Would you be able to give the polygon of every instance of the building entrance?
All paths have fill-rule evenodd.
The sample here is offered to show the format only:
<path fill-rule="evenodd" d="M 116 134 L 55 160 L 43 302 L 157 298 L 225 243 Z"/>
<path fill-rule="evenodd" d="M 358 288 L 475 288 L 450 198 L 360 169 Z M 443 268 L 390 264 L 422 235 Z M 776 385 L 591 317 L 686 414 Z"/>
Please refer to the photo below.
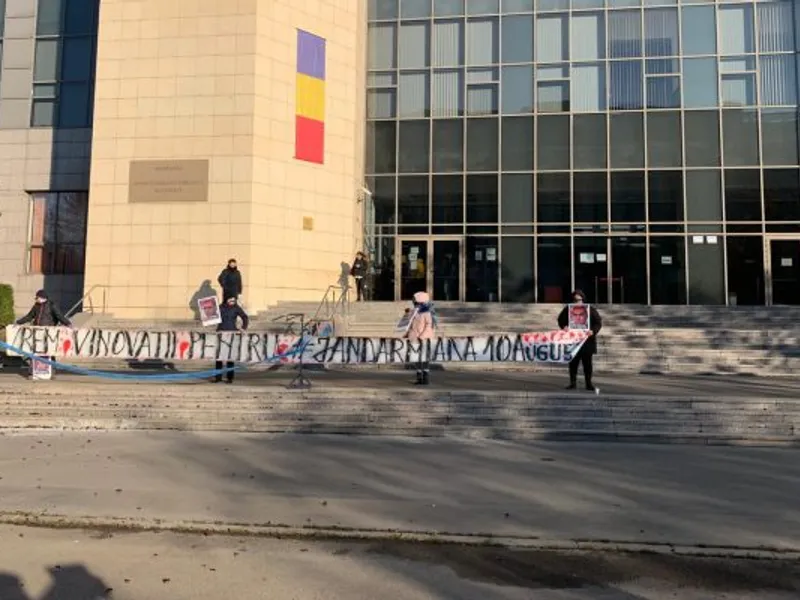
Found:
<path fill-rule="evenodd" d="M 800 238 L 767 237 L 765 246 L 767 271 L 767 279 L 769 283 L 767 290 L 769 295 L 768 300 L 768 305 L 800 305 Z"/>
<path fill-rule="evenodd" d="M 395 261 L 395 300 L 410 300 L 416 292 L 427 291 L 435 301 L 464 301 L 464 281 L 463 238 L 459 237 L 424 236 L 398 238 L 395 256 L 400 259 Z"/>

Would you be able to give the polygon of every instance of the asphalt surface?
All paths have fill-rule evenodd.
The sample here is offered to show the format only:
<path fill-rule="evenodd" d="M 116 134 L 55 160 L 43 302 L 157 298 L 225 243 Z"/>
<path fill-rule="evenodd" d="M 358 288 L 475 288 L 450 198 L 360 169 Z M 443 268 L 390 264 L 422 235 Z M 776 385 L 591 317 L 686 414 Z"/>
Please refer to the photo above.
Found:
<path fill-rule="evenodd" d="M 221 598 L 246 598 L 250 600 L 373 600 L 380 597 L 395 600 L 650 600 L 790 600 L 800 596 L 800 565 L 795 561 L 738 560 L 641 554 L 512 550 L 499 548 L 432 545 L 391 542 L 339 543 L 170 534 L 135 534 L 0 527 L 0 599 L 11 600 L 217 600 Z"/>
<path fill-rule="evenodd" d="M 118 431 L 114 432 L 29 432 L 0 435 L 0 522 L 22 524 L 13 518 L 21 514 L 47 525 L 102 525 L 121 521 L 140 528 L 157 524 L 206 531 L 216 524 L 241 526 L 258 533 L 274 527 L 280 533 L 345 530 L 355 535 L 404 533 L 507 538 L 517 545 L 586 542 L 644 545 L 656 549 L 675 546 L 762 549 L 800 552 L 800 463 L 795 449 L 601 443 L 528 443 L 474 440 L 307 435 Z"/>
<path fill-rule="evenodd" d="M 746 376 L 698 376 L 619 374 L 606 374 L 599 372 L 594 381 L 604 394 L 654 396 L 695 396 L 746 397 L 800 399 L 800 377 L 775 378 L 765 378 Z M 430 389 L 442 391 L 502 391 L 555 393 L 564 391 L 567 371 L 507 371 L 470 368 L 459 370 L 437 370 L 432 373 Z M 307 370 L 307 375 L 315 389 L 346 388 L 413 389 L 414 372 L 386 368 L 382 369 L 319 369 Z M 105 386 L 163 384 L 161 380 L 147 380 L 148 376 L 165 374 L 172 371 L 129 370 L 115 372 L 142 376 L 138 381 L 96 378 L 60 372 L 54 381 L 100 389 Z M 275 388 L 286 388 L 297 372 L 289 367 L 271 370 L 249 371 L 237 374 L 235 386 Z M 8 368 L 0 371 L 0 381 L 8 385 L 22 385 L 27 371 Z M 207 380 L 192 380 L 168 383 L 172 385 L 210 385 Z M 198 370 L 210 367 L 198 366 Z"/>

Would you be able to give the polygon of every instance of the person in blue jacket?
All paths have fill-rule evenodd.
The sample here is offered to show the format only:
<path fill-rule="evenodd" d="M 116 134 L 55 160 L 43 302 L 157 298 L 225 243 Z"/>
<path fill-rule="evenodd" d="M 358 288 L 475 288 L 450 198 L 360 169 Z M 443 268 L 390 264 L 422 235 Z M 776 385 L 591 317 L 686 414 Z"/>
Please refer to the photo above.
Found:
<path fill-rule="evenodd" d="M 220 313 L 221 321 L 217 327 L 217 332 L 233 332 L 247 330 L 249 323 L 249 318 L 245 311 L 239 306 L 235 297 L 232 296 L 227 298 L 225 303 L 220 308 Z M 234 370 L 235 364 L 231 361 L 225 362 L 226 376 L 226 383 L 233 384 L 235 372 Z M 222 381 L 223 377 L 222 368 L 223 370 L 223 361 L 216 361 L 215 366 L 215 370 L 219 371 L 214 380 L 217 383 Z M 238 324 L 241 320 L 241 326 Z"/>

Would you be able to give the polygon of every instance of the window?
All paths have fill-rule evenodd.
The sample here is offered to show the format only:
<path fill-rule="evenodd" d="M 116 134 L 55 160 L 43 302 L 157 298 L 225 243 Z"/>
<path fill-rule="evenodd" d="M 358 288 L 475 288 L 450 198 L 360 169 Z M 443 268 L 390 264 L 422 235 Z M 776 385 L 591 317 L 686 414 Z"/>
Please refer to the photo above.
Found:
<path fill-rule="evenodd" d="M 84 192 L 49 192 L 31 194 L 32 204 L 28 259 L 28 272 L 33 274 L 52 275 L 62 275 L 83 274 L 85 265 L 85 248 L 88 194 Z"/>
<path fill-rule="evenodd" d="M 39 0 L 37 13 L 35 58 L 33 80 L 33 97 L 31 117 L 31 127 L 81 128 L 90 126 L 92 108 L 98 4 L 100 0 Z"/>

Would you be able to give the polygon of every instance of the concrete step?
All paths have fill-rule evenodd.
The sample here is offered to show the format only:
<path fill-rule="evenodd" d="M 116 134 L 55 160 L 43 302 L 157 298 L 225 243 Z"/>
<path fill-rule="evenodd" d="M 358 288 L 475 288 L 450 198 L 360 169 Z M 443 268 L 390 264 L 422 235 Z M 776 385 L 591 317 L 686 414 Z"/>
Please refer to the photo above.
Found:
<path fill-rule="evenodd" d="M 432 391 L 403 392 L 373 389 L 346 389 L 300 392 L 239 386 L 232 388 L 186 386 L 110 385 L 89 392 L 80 386 L 7 386 L 0 395 L 0 428 L 133 429 L 157 429 L 325 433 L 420 436 L 458 436 L 525 440 L 548 439 L 606 439 L 663 442 L 792 444 L 800 443 L 800 400 L 747 399 L 581 395 L 577 394 L 491 393 L 447 393 Z"/>

